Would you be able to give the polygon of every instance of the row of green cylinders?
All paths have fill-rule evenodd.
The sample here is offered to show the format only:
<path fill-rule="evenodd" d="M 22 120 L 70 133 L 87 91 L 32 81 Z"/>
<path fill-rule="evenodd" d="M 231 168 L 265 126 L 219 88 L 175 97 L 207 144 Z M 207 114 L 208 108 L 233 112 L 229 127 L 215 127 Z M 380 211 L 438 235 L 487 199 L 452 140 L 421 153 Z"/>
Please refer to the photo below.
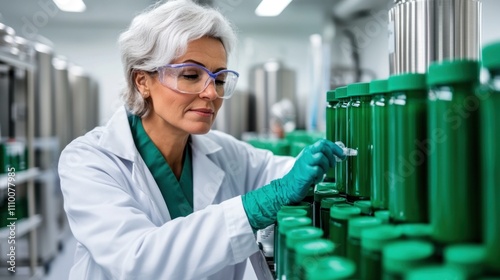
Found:
<path fill-rule="evenodd" d="M 327 93 L 327 120 L 326 139 L 339 141 L 358 151 L 358 155 L 340 163 L 330 170 L 321 186 L 316 185 L 311 209 L 305 217 L 291 217 L 284 213 L 278 214 L 278 222 L 275 255 L 277 279 L 477 279 L 500 276 L 500 140 L 500 67 L 500 43 L 488 45 L 483 49 L 482 62 L 467 60 L 442 61 L 431 65 L 426 74 L 408 73 L 366 83 L 352 84 Z M 281 210 L 307 210 L 309 203 L 305 201 L 300 205 L 286 207 Z M 485 69 L 489 77 L 487 82 L 480 83 L 480 69 Z M 306 242 L 297 240 L 302 235 L 312 238 Z M 310 243 L 310 249 L 296 247 Z M 302 233 L 294 226 L 297 222 L 302 229 Z"/>

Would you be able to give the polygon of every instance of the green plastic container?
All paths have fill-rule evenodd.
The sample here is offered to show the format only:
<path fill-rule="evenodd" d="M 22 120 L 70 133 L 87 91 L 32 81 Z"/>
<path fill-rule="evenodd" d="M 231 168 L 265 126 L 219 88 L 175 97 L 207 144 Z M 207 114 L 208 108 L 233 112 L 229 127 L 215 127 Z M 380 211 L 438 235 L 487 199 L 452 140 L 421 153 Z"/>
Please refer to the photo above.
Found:
<path fill-rule="evenodd" d="M 415 269 L 410 271 L 405 278 L 407 280 L 448 280 L 446 279 L 453 280 L 464 280 L 469 279 L 463 272 L 456 268 L 445 266 L 432 265 L 434 266 L 427 266 Z"/>
<path fill-rule="evenodd" d="M 335 255 L 346 257 L 347 251 L 348 224 L 349 219 L 360 216 L 361 210 L 357 207 L 347 204 L 341 204 L 335 205 L 330 209 L 330 239 L 336 246 Z"/>
<path fill-rule="evenodd" d="M 320 219 L 320 223 L 319 227 L 323 230 L 324 234 L 323 238 L 329 239 L 330 237 L 330 210 L 334 205 L 345 204 L 347 202 L 346 198 L 342 197 L 330 197 L 328 198 L 324 198 L 321 202 Z"/>
<path fill-rule="evenodd" d="M 280 234 L 280 225 L 281 221 L 285 218 L 292 217 L 307 217 L 307 210 L 296 207 L 288 207 L 284 208 L 282 207 L 277 214 L 277 222 L 275 226 L 274 233 L 274 260 L 276 267 L 276 273 L 278 273 L 278 264 L 283 260 L 281 259 L 282 251 L 280 250 L 284 250 L 284 247 L 280 247 L 280 244 L 286 244 L 284 240 L 282 242 L 282 238 Z"/>
<path fill-rule="evenodd" d="M 383 279 L 403 279 L 405 274 L 412 270 L 432 263 L 434 251 L 433 243 L 421 241 L 398 241 L 385 245 L 382 252 L 383 252 Z"/>
<path fill-rule="evenodd" d="M 291 205 L 286 205 L 282 206 L 280 210 L 287 209 L 302 209 L 307 211 L 307 215 L 306 216 L 312 219 L 313 219 L 313 216 L 312 203 L 308 201 L 301 201 L 301 202 Z M 313 194 L 314 193 L 308 192 L 311 194 Z M 314 197 L 312 196 L 311 196 L 309 197 Z"/>
<path fill-rule="evenodd" d="M 313 214 L 314 219 L 313 220 L 313 225 L 317 227 L 320 227 L 321 221 L 321 201 L 326 198 L 333 197 L 339 197 L 339 191 L 332 188 L 330 189 L 318 189 L 318 185 L 315 190 L 314 193 Z M 334 182 L 330 184 L 334 185 Z"/>
<path fill-rule="evenodd" d="M 326 113 L 326 130 L 325 128 L 326 139 L 331 140 L 329 141 L 336 142 L 335 135 L 335 110 L 336 106 L 339 102 L 335 95 L 335 90 L 329 90 L 326 95 L 327 102 Z M 336 172 L 335 167 L 329 168 L 326 174 L 325 181 L 331 182 L 335 182 L 335 176 Z"/>
<path fill-rule="evenodd" d="M 296 245 L 295 247 L 296 253 L 296 268 L 297 278 L 291 278 L 294 279 L 305 279 L 305 267 L 317 265 L 319 259 L 328 256 L 332 256 L 335 249 L 335 244 L 329 240 L 325 239 L 318 239 L 316 240 L 306 241 Z M 289 279 L 288 277 L 285 279 Z"/>
<path fill-rule="evenodd" d="M 484 231 L 483 239 L 487 249 L 487 263 L 490 269 L 500 274 L 500 217 L 498 213 L 500 213 L 500 146 L 498 142 L 500 138 L 500 114 L 499 110 L 500 106 L 500 42 L 496 42 L 485 46 L 482 51 L 483 65 L 489 72 L 489 79 L 487 84 L 483 89 L 479 97 L 481 101 L 481 112 L 482 160 L 483 166 L 482 170 L 483 186 L 484 190 L 483 203 Z"/>
<path fill-rule="evenodd" d="M 371 197 L 372 205 L 374 209 L 388 209 L 389 197 L 389 187 L 388 182 L 385 176 L 389 171 L 389 160 L 388 156 L 389 146 L 389 121 L 390 123 L 388 108 L 389 99 L 388 84 L 387 78 L 382 80 L 375 80 L 370 82 L 370 93 L 372 97 L 370 104 L 371 108 L 371 114 L 372 142 L 373 146 L 372 151 L 372 164 Z"/>
<path fill-rule="evenodd" d="M 287 233 L 286 242 L 286 248 L 285 254 L 286 256 L 285 269 L 286 279 L 297 279 L 298 277 L 297 265 L 295 261 L 296 259 L 296 246 L 306 241 L 319 240 L 323 235 L 323 231 L 319 228 L 307 226 L 307 227 L 298 228 L 292 230 Z"/>
<path fill-rule="evenodd" d="M 358 155 L 347 159 L 348 165 L 348 174 L 347 195 L 348 201 L 365 200 L 370 200 L 371 184 L 371 167 L 372 163 L 371 154 L 371 124 L 371 109 L 370 105 L 371 97 L 369 91 L 369 83 L 356 83 L 348 86 L 347 91 L 350 98 L 348 106 L 348 138 L 346 146 L 358 151 Z"/>
<path fill-rule="evenodd" d="M 286 237 L 288 232 L 294 229 L 308 226 L 312 226 L 312 220 L 307 217 L 288 217 L 284 218 L 280 221 L 279 228 L 279 239 L 278 250 L 277 252 L 279 257 L 276 262 L 276 274 L 280 280 L 283 274 L 285 276 L 285 267 L 287 258 L 286 255 L 286 246 L 287 242 Z"/>
<path fill-rule="evenodd" d="M 479 242 L 482 236 L 481 201 L 481 183 L 480 158 L 476 148 L 480 145 L 479 114 L 479 101 L 476 95 L 479 79 L 479 65 L 477 61 L 463 60 L 447 61 L 431 64 L 428 74 L 429 96 L 428 154 L 429 158 L 429 187 L 430 217 L 433 230 L 433 239 L 439 243 L 445 244 Z"/>
<path fill-rule="evenodd" d="M 375 280 L 382 279 L 382 251 L 384 246 L 401 238 L 401 231 L 396 226 L 390 225 L 382 225 L 372 228 L 368 228 L 361 233 L 361 256 L 359 273 L 360 279 L 369 280 Z"/>
<path fill-rule="evenodd" d="M 339 101 L 335 109 L 335 118 L 336 122 L 335 131 L 335 137 L 336 141 L 340 141 L 345 144 L 347 143 L 348 139 L 348 110 L 349 98 L 347 94 L 347 87 L 341 87 L 336 89 L 336 97 Z M 339 190 L 340 194 L 346 194 L 346 189 L 348 177 L 347 178 L 348 170 L 347 159 L 336 164 L 336 182 L 337 190 Z"/>
<path fill-rule="evenodd" d="M 392 220 L 396 223 L 416 223 L 427 222 L 427 199 L 428 188 L 427 175 L 427 151 L 419 145 L 428 140 L 427 135 L 427 93 L 426 76 L 422 74 L 412 73 L 392 76 L 388 79 L 388 87 L 391 94 L 388 107 L 390 120 L 390 137 L 388 142 L 389 150 L 389 173 L 385 179 L 389 184 L 389 208 Z"/>
<path fill-rule="evenodd" d="M 432 226 L 429 224 L 401 224 L 397 226 L 401 231 L 404 239 L 416 240 L 431 241 L 432 233 Z"/>
<path fill-rule="evenodd" d="M 383 224 L 388 224 L 390 221 L 390 214 L 389 210 L 379 210 L 374 212 L 374 216 L 378 218 L 382 221 Z"/>
<path fill-rule="evenodd" d="M 352 279 L 356 271 L 356 264 L 353 262 L 345 258 L 332 256 L 319 258 L 316 264 L 314 265 L 307 266 L 305 270 L 306 276 L 305 280 L 325 280 L 348 279 Z"/>
<path fill-rule="evenodd" d="M 373 211 L 372 202 L 369 200 L 358 200 L 353 203 L 353 205 L 361 209 L 361 215 L 367 216 L 371 216 L 373 215 Z"/>
<path fill-rule="evenodd" d="M 486 247 L 481 245 L 475 244 L 458 244 L 449 246 L 444 249 L 444 260 L 446 265 L 459 269 L 466 274 L 468 279 L 474 279 L 480 276 L 482 276 L 485 271 Z"/>
<path fill-rule="evenodd" d="M 348 225 L 348 235 L 347 258 L 350 259 L 359 265 L 361 262 L 361 236 L 363 231 L 372 228 L 382 225 L 382 221 L 377 218 L 373 217 L 357 217 L 349 220 Z M 360 270 L 358 270 L 356 274 L 356 278 L 360 278 Z"/>

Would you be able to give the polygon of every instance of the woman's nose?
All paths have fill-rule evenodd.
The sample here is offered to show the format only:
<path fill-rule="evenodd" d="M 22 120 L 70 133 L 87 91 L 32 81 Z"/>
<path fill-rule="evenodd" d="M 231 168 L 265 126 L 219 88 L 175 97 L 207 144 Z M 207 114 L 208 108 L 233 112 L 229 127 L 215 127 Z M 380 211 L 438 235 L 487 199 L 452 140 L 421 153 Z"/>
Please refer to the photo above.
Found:
<path fill-rule="evenodd" d="M 217 93 L 215 84 L 215 80 L 211 78 L 209 78 L 208 83 L 205 89 L 200 94 L 200 98 L 208 99 L 210 100 L 214 100 L 218 98 L 218 94 Z"/>

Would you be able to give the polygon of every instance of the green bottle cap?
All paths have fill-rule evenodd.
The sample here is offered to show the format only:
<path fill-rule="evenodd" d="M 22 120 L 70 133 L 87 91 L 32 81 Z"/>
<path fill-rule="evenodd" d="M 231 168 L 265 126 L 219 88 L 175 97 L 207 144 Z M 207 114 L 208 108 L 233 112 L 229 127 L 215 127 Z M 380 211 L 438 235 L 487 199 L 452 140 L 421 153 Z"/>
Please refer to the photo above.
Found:
<path fill-rule="evenodd" d="M 371 228 L 382 225 L 382 221 L 377 218 L 373 217 L 357 217 L 349 220 L 348 225 L 348 233 L 349 237 L 360 238 L 362 233 L 365 229 Z"/>
<path fill-rule="evenodd" d="M 317 261 L 311 258 L 318 258 L 323 255 L 327 255 L 333 253 L 335 246 L 333 242 L 327 239 L 314 239 L 316 240 L 305 241 L 300 243 L 295 246 L 296 256 L 296 261 L 299 266 L 304 264 L 305 261 L 308 261 L 308 264 L 312 262 Z"/>
<path fill-rule="evenodd" d="M 305 269 L 306 279 L 324 280 L 345 279 L 352 279 L 356 271 L 356 266 L 354 262 L 346 258 L 333 256 L 326 256 L 318 259 L 316 263 L 306 266 Z"/>
<path fill-rule="evenodd" d="M 335 95 L 335 90 L 331 90 L 327 91 L 327 102 L 330 102 L 337 101 L 337 99 Z"/>
<path fill-rule="evenodd" d="M 442 85 L 446 85 L 454 83 L 471 82 L 479 82 L 479 71 L 480 69 L 478 61 L 468 60 L 448 60 L 431 64 L 429 67 L 427 79 L 427 84 L 430 86 Z"/>
<path fill-rule="evenodd" d="M 344 204 L 349 205 L 345 202 L 347 202 L 346 198 L 342 197 L 326 197 L 328 198 L 324 198 L 321 200 L 321 204 L 320 207 L 323 208 L 330 208 L 334 206 L 335 205 Z"/>
<path fill-rule="evenodd" d="M 321 190 L 326 190 L 335 189 L 336 187 L 336 183 L 330 182 L 321 182 L 316 184 L 316 191 Z"/>
<path fill-rule="evenodd" d="M 314 191 L 314 200 L 318 202 L 321 202 L 322 199 L 329 197 L 337 197 L 340 195 L 338 190 L 330 189 L 322 189 Z"/>
<path fill-rule="evenodd" d="M 434 252 L 434 248 L 431 242 L 413 240 L 411 241 L 397 241 L 386 245 L 383 249 L 383 267 L 389 271 L 400 273 L 404 273 L 414 268 L 422 266 L 429 262 Z"/>
<path fill-rule="evenodd" d="M 284 234 L 285 234 L 289 231 L 295 228 L 303 227 L 312 225 L 312 221 L 310 218 L 306 217 L 286 217 L 281 220 L 279 226 L 279 233 Z"/>
<path fill-rule="evenodd" d="M 286 233 L 286 246 L 289 248 L 295 248 L 295 245 L 305 241 L 320 239 L 321 238 L 323 234 L 323 230 L 319 228 L 311 226 L 305 226 L 307 227 L 296 228 L 291 230 Z"/>
<path fill-rule="evenodd" d="M 339 99 L 347 98 L 348 97 L 347 92 L 347 87 L 345 86 L 341 87 L 338 87 L 336 90 L 336 98 Z"/>
<path fill-rule="evenodd" d="M 359 216 L 361 212 L 361 209 L 357 207 L 347 204 L 338 204 L 340 205 L 335 205 L 331 208 L 330 213 L 330 217 L 336 219 L 343 220 L 347 220 L 351 218 L 352 217 Z"/>
<path fill-rule="evenodd" d="M 500 69 L 500 42 L 495 42 L 487 45 L 483 47 L 482 52 L 482 62 L 484 67 L 490 70 L 493 70 Z"/>
<path fill-rule="evenodd" d="M 355 83 L 347 86 L 347 94 L 349 97 L 362 96 L 368 95 L 370 94 L 369 83 Z"/>
<path fill-rule="evenodd" d="M 429 224 L 402 224 L 397 226 L 401 231 L 403 235 L 404 236 L 410 238 L 426 238 L 431 236 L 432 234 L 432 226 Z"/>
<path fill-rule="evenodd" d="M 299 208 L 283 208 L 283 207 L 278 211 L 277 216 L 277 220 L 279 224 L 283 218 L 290 217 L 306 217 L 308 212 L 306 210 Z"/>
<path fill-rule="evenodd" d="M 378 218 L 384 223 L 389 223 L 390 217 L 390 211 L 388 210 L 377 210 L 379 211 L 375 211 L 374 216 Z"/>
<path fill-rule="evenodd" d="M 405 279 L 410 280 L 423 280 L 421 279 L 430 280 L 440 280 L 447 279 L 460 280 L 464 280 L 468 279 L 466 274 L 459 269 L 453 267 L 445 266 L 439 266 L 426 266 L 422 267 L 412 270 L 407 274 Z"/>
<path fill-rule="evenodd" d="M 374 80 L 370 82 L 369 90 L 370 94 L 388 93 L 388 80 L 386 79 L 382 79 L 380 80 Z"/>
<path fill-rule="evenodd" d="M 484 246 L 475 244 L 458 244 L 456 245 L 452 245 L 445 248 L 444 253 L 444 258 L 446 263 L 451 264 L 464 265 L 468 265 L 481 266 L 484 262 L 486 258 L 486 249 Z"/>
<path fill-rule="evenodd" d="M 361 233 L 361 246 L 366 249 L 376 251 L 381 251 L 385 245 L 402 237 L 401 230 L 397 227 L 392 225 L 381 225 L 373 228 L 369 228 L 365 230 Z"/>
<path fill-rule="evenodd" d="M 371 215 L 372 205 L 371 201 L 367 200 L 360 200 L 354 202 L 353 205 L 361 209 L 361 214 L 367 215 Z"/>
<path fill-rule="evenodd" d="M 427 87 L 426 80 L 426 75 L 418 73 L 410 73 L 406 74 L 396 75 L 389 77 L 388 84 L 388 88 L 389 92 L 401 91 L 416 90 L 422 90 L 426 91 Z"/>

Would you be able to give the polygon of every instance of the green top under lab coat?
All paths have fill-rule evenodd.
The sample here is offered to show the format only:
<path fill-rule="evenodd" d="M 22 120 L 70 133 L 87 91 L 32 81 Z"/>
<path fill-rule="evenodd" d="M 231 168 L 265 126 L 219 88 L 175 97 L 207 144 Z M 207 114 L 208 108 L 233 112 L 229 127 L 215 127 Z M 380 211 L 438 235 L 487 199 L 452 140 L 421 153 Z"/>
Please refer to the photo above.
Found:
<path fill-rule="evenodd" d="M 150 171 L 160 190 L 167 206 L 169 212 L 172 219 L 189 215 L 193 212 L 193 175 L 192 170 L 190 144 L 186 145 L 184 152 L 184 156 L 182 172 L 178 181 L 166 160 L 147 134 L 144 129 L 141 118 L 135 115 L 130 115 L 128 119 L 130 124 L 132 135 L 136 146 L 142 158 Z"/>

